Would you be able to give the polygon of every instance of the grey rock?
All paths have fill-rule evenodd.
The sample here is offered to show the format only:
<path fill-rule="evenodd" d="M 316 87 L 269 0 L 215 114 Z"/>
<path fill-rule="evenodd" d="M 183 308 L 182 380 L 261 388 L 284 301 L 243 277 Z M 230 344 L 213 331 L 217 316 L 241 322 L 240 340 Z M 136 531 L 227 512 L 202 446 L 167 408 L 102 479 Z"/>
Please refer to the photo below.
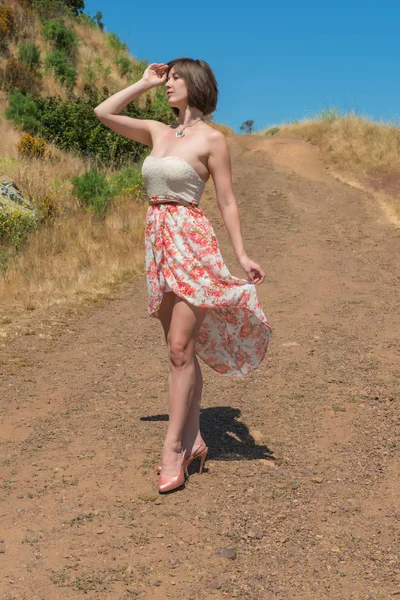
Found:
<path fill-rule="evenodd" d="M 237 554 L 235 549 L 228 547 L 224 547 L 226 548 L 220 548 L 216 550 L 215 554 L 219 557 L 233 560 L 236 559 Z"/>

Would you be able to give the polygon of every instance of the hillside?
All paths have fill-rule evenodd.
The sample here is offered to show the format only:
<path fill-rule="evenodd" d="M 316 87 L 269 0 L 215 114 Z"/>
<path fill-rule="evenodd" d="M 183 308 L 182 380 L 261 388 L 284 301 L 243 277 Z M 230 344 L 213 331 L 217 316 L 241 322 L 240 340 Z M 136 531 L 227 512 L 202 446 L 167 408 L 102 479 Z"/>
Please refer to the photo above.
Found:
<path fill-rule="evenodd" d="M 324 110 L 315 119 L 307 119 L 294 123 L 283 124 L 267 128 L 262 134 L 277 139 L 282 136 L 291 136 L 300 138 L 316 146 L 321 154 L 321 158 L 331 174 L 349 185 L 373 194 L 381 208 L 395 226 L 400 228 L 400 127 L 394 123 L 377 122 L 367 117 L 363 117 L 352 113 L 342 114 L 336 109 Z M 293 168 L 298 170 L 296 156 L 285 155 L 284 144 L 276 144 L 278 163 L 281 159 L 287 166 L 291 162 Z"/>
<path fill-rule="evenodd" d="M 80 10 L 81 0 L 7 0 L 0 8 L 0 178 L 6 177 L 12 180 L 39 216 L 40 223 L 23 221 L 20 214 L 9 217 L 0 214 L 0 275 L 4 282 L 0 289 L 0 306 L 5 319 L 25 318 L 26 312 L 56 304 L 77 304 L 87 300 L 94 301 L 111 293 L 115 285 L 133 278 L 143 267 L 142 242 L 145 205 L 140 166 L 149 149 L 110 131 L 96 119 L 92 109 L 106 97 L 139 79 L 148 63 L 132 56 L 116 34 L 105 30 L 100 13 L 91 18 Z M 126 114 L 171 123 L 175 121 L 163 86 L 144 95 L 124 109 Z M 229 128 L 209 122 L 230 135 Z"/>

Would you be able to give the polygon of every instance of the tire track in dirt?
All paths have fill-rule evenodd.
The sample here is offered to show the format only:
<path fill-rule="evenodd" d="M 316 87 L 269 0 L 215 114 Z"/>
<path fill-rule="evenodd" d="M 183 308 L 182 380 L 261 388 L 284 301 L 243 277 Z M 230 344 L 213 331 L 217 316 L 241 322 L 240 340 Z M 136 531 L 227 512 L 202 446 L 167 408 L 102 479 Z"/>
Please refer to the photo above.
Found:
<path fill-rule="evenodd" d="M 206 599 L 239 598 L 267 600 L 271 598 L 381 600 L 400 590 L 398 536 L 400 512 L 394 500 L 399 496 L 398 468 L 399 426 L 397 413 L 399 372 L 397 264 L 399 233 L 386 222 L 373 198 L 328 177 L 311 147 L 295 140 L 281 141 L 297 168 L 289 172 L 281 161 L 276 169 L 277 142 L 256 136 L 239 136 L 230 140 L 234 170 L 234 187 L 242 215 L 243 232 L 249 254 L 261 263 L 268 276 L 258 295 L 275 331 L 270 351 L 260 368 L 242 380 L 221 377 L 206 368 L 201 426 L 211 454 L 205 475 L 192 474 L 184 491 L 158 497 L 155 472 L 166 426 L 167 360 L 159 323 L 147 317 L 145 284 L 143 278 L 123 287 L 115 300 L 55 327 L 51 338 L 30 336 L 4 342 L 3 355 L 23 361 L 2 380 L 2 414 L 0 588 L 3 598 L 70 598 Z M 203 204 L 217 232 L 227 264 L 239 276 L 211 186 L 207 187 Z M 216 556 L 217 548 L 234 547 L 238 556 L 233 561 Z"/>

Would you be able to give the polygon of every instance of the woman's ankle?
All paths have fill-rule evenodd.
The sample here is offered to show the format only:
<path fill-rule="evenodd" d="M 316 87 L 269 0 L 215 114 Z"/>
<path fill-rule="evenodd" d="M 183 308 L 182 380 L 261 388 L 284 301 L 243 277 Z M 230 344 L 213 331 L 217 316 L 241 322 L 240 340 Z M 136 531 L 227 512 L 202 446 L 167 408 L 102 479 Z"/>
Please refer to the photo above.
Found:
<path fill-rule="evenodd" d="M 167 437 L 164 442 L 163 448 L 163 452 L 166 453 L 170 452 L 179 453 L 183 450 L 184 447 L 181 441 L 171 440 L 170 441 Z"/>
<path fill-rule="evenodd" d="M 194 450 L 198 448 L 200 445 L 204 443 L 204 441 L 200 432 L 198 432 L 198 433 L 191 436 L 184 437 L 182 441 L 183 445 L 187 450 L 188 456 Z"/>

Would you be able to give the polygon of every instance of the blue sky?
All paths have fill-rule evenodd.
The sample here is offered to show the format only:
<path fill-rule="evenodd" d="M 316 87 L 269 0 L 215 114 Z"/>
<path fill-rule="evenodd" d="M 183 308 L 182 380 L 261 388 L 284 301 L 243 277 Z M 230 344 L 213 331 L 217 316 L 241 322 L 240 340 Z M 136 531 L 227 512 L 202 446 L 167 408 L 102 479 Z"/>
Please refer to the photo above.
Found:
<path fill-rule="evenodd" d="M 400 2 L 396 0 L 370 1 L 289 1 L 273 2 L 260 0 L 236 3 L 226 1 L 175 3 L 155 0 L 148 2 L 85 0 L 85 12 L 92 16 L 98 11 L 102 11 L 105 31 L 117 33 L 121 40 L 128 45 L 131 55 L 153 62 L 164 62 L 183 56 L 205 59 L 214 70 L 221 94 L 214 120 L 232 126 L 237 132 L 244 120 L 254 119 L 256 129 L 311 116 L 325 108 L 334 106 L 344 111 L 353 110 L 378 120 L 400 120 Z"/>

